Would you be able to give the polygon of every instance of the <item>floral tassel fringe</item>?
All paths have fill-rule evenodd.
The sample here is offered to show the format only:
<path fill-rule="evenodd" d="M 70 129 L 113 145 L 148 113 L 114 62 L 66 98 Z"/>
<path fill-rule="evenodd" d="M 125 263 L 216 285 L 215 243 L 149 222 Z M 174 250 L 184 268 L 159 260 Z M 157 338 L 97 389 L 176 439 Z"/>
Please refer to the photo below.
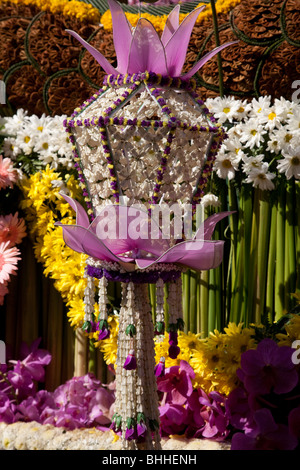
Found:
<path fill-rule="evenodd" d="M 116 367 L 116 391 L 115 412 L 113 418 L 112 429 L 121 436 L 123 450 L 160 449 L 159 419 L 156 377 L 153 372 L 155 367 L 154 346 L 153 341 L 154 331 L 148 295 L 147 284 L 135 284 L 130 282 L 122 284 L 122 301 L 119 320 L 118 349 Z"/>
<path fill-rule="evenodd" d="M 180 348 L 178 346 L 178 330 L 182 330 L 184 326 L 183 318 L 182 297 L 182 280 L 180 276 L 176 281 L 170 283 L 169 286 L 168 304 L 169 308 L 169 325 L 168 329 L 169 335 L 169 357 L 175 360 L 180 352 Z"/>
<path fill-rule="evenodd" d="M 103 340 L 108 338 L 110 336 L 110 332 L 107 319 L 107 302 L 108 304 L 107 288 L 108 282 L 105 276 L 103 275 L 99 281 L 99 313 L 98 317 L 99 325 L 99 340 Z"/>
<path fill-rule="evenodd" d="M 94 278 L 88 275 L 86 271 L 85 272 L 84 276 L 87 280 L 87 282 L 86 287 L 84 293 L 84 309 L 85 313 L 84 318 L 84 322 L 82 326 L 82 330 L 88 333 L 92 331 L 94 319 L 94 315 L 95 293 L 95 282 Z"/>

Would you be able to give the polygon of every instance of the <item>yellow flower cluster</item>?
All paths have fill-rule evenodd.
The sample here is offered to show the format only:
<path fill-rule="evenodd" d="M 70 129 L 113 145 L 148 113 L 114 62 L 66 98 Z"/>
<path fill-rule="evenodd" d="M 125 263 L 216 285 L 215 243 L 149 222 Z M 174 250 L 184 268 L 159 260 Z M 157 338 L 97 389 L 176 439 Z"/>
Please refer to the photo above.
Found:
<path fill-rule="evenodd" d="M 60 182 L 64 184 L 71 197 L 78 200 L 81 196 L 81 190 L 73 175 L 66 175 L 64 180 L 60 173 L 47 167 L 43 171 L 35 173 L 22 183 L 22 190 L 24 198 L 20 205 L 25 212 L 30 235 L 33 241 L 36 259 L 43 264 L 45 274 L 54 280 L 54 286 L 61 294 L 63 299 L 69 307 L 68 315 L 72 326 L 77 326 L 81 324 L 84 316 L 83 298 L 86 281 L 83 276 L 84 272 L 86 256 L 75 252 L 65 245 L 61 227 L 53 225 L 59 220 L 64 224 L 75 224 L 75 213 L 59 194 L 60 188 Z"/>
<path fill-rule="evenodd" d="M 168 356 L 169 342 L 167 332 L 163 339 L 156 337 L 155 342 L 155 362 L 158 363 L 161 357 L 165 357 L 165 364 L 167 368 L 175 365 L 179 365 L 181 360 L 187 361 L 192 367 L 195 373 L 195 378 L 192 385 L 196 388 L 200 387 L 208 393 L 213 390 L 228 395 L 238 384 L 236 372 L 240 365 L 241 354 L 245 351 L 256 347 L 253 337 L 254 329 L 250 328 L 246 328 L 241 324 L 237 325 L 233 323 L 229 323 L 228 327 L 224 329 L 224 333 L 221 333 L 216 330 L 205 339 L 200 339 L 200 334 L 186 333 L 180 332 L 178 338 L 178 345 L 181 349 L 177 359 L 172 359 Z M 112 331 L 109 338 L 102 341 L 96 344 L 103 353 L 106 364 L 114 364 L 116 359 L 117 345 L 118 323 L 117 317 L 110 317 Z"/>
<path fill-rule="evenodd" d="M 76 18 L 82 21 L 88 21 L 94 24 L 99 23 L 101 15 L 97 9 L 91 5 L 78 0 L 0 0 L 2 2 L 8 2 L 16 4 L 21 3 L 25 5 L 33 5 L 37 7 L 42 11 L 48 11 L 55 14 L 61 13 L 65 16 L 71 16 Z"/>
<path fill-rule="evenodd" d="M 147 13 L 142 13 L 141 16 L 149 20 L 154 26 L 157 32 L 160 33 L 162 32 L 168 15 L 155 16 Z M 225 13 L 233 9 L 242 0 L 219 0 L 216 4 L 216 8 L 217 14 L 221 13 Z M 101 23 L 105 29 L 111 31 L 112 29 L 112 19 L 111 14 L 109 9 L 101 16 Z M 198 24 L 201 23 L 211 16 L 212 14 L 211 6 L 200 2 L 198 6 L 207 5 L 204 11 L 200 13 L 196 23 Z M 128 20 L 132 26 L 136 26 L 139 16 L 140 15 L 126 12 L 125 14 Z M 179 14 L 180 23 L 188 15 L 186 14 Z"/>
<path fill-rule="evenodd" d="M 276 335 L 276 337 L 280 346 L 287 346 L 292 347 L 292 343 L 297 340 L 300 340 L 300 316 L 296 314 L 294 314 L 287 324 L 285 326 L 285 332 L 287 333 L 280 333 Z"/>

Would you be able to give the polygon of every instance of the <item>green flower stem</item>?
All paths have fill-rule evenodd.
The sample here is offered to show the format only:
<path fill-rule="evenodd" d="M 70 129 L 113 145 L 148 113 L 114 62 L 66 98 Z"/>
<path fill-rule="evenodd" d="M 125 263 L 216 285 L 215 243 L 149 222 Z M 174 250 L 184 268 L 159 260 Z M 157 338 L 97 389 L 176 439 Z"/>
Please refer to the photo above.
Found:
<path fill-rule="evenodd" d="M 268 321 L 271 323 L 275 320 L 274 304 L 274 283 L 275 277 L 276 255 L 276 238 L 277 216 L 277 207 L 274 202 L 270 202 L 271 206 L 270 237 L 268 255 L 267 277 L 266 290 L 266 313 L 268 317 Z"/>
<path fill-rule="evenodd" d="M 248 300 L 248 308 L 249 322 L 251 323 L 255 321 L 254 314 L 255 310 L 256 290 L 257 282 L 256 284 L 257 276 L 257 260 L 258 240 L 259 218 L 259 190 L 254 188 L 253 204 L 253 208 L 251 236 L 249 259 L 249 277 Z"/>
<path fill-rule="evenodd" d="M 216 302 L 215 281 L 215 269 L 211 269 L 209 272 L 209 276 L 208 277 L 209 281 L 208 292 L 208 333 L 213 332 L 216 327 Z"/>
<path fill-rule="evenodd" d="M 268 192 L 259 190 L 259 217 L 258 238 L 257 261 L 257 277 L 255 315 L 254 319 L 256 324 L 259 324 L 264 321 L 265 309 L 266 283 L 267 279 L 267 271 L 268 255 L 270 232 L 270 217 L 271 213 L 270 208 L 270 202 Z"/>
<path fill-rule="evenodd" d="M 197 277 L 197 272 L 191 270 L 190 275 L 190 281 L 189 286 L 190 290 L 189 301 L 189 331 L 196 333 L 197 325 L 197 281 L 198 275 Z"/>
<path fill-rule="evenodd" d="M 296 284 L 296 291 L 300 289 L 300 183 L 296 181 L 295 186 L 295 198 L 296 204 L 297 224 L 295 225 L 296 243 L 295 253 L 296 255 L 296 271 L 297 275 Z"/>
<path fill-rule="evenodd" d="M 190 298 L 189 300 L 190 294 L 190 272 L 189 270 L 182 274 L 183 286 L 183 318 L 185 326 L 184 330 L 186 334 L 189 330 L 190 332 L 189 316 Z"/>
<path fill-rule="evenodd" d="M 153 324 L 155 324 L 156 320 L 156 288 L 155 284 L 149 284 L 148 287 L 149 291 L 150 305 L 151 305 L 152 317 Z"/>
<path fill-rule="evenodd" d="M 250 255 L 249 248 L 251 241 L 252 219 L 252 195 L 253 191 L 250 185 L 243 185 L 241 191 L 242 212 L 240 215 L 243 219 L 243 234 L 242 232 L 244 242 L 243 247 L 243 272 L 244 270 L 243 279 L 243 294 L 242 303 L 241 320 L 244 321 L 246 327 L 249 323 L 248 296 L 249 275 L 250 267 Z"/>
<path fill-rule="evenodd" d="M 236 283 L 238 282 L 237 275 L 237 260 L 239 248 L 238 238 L 239 236 L 239 213 L 238 200 L 237 196 L 236 189 L 233 182 L 229 181 L 228 183 L 229 189 L 228 194 L 229 210 L 237 212 L 229 218 L 230 232 L 231 241 L 230 254 L 229 264 L 230 276 L 230 299 L 227 295 L 228 302 L 230 303 L 229 320 L 234 322 L 235 311 L 232 309 L 235 308 L 235 295 Z M 228 279 L 229 282 L 229 276 Z"/>
<path fill-rule="evenodd" d="M 201 337 L 204 338 L 208 336 L 208 292 L 209 272 L 207 271 L 202 271 L 200 274 L 200 293 L 199 297 L 200 313 L 200 327 L 199 332 L 201 332 Z"/>
<path fill-rule="evenodd" d="M 285 225 L 285 198 L 286 198 L 284 185 L 282 185 L 279 189 L 278 195 L 277 208 L 276 240 L 276 264 L 275 277 L 274 290 L 275 298 L 274 302 L 275 308 L 275 322 L 283 315 L 284 305 L 284 267 Z"/>
<path fill-rule="evenodd" d="M 291 294 L 295 292 L 296 282 L 296 259 L 295 228 L 296 224 L 295 215 L 295 192 L 294 181 L 292 180 L 287 182 L 286 197 L 285 229 L 285 273 L 284 271 L 285 279 L 285 303 L 284 307 L 285 311 L 289 311 L 292 306 L 292 298 Z"/>

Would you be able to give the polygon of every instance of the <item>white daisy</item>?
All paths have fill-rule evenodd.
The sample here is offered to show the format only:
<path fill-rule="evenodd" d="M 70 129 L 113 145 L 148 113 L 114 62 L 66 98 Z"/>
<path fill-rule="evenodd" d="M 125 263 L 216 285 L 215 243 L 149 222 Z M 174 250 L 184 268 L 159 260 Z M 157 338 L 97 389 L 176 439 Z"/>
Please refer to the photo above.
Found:
<path fill-rule="evenodd" d="M 284 158 L 280 160 L 278 160 L 277 164 L 277 168 L 280 173 L 285 173 L 285 175 L 287 179 L 291 179 L 293 177 L 296 179 L 300 179 L 300 146 L 299 146 L 295 149 L 294 150 L 291 146 L 289 152 L 283 152 L 283 156 Z"/>
<path fill-rule="evenodd" d="M 34 145 L 35 145 L 34 138 L 26 129 L 22 129 L 17 133 L 15 141 L 16 146 L 21 150 L 24 154 L 29 155 L 32 153 Z"/>
<path fill-rule="evenodd" d="M 24 122 L 25 117 L 27 116 L 27 112 L 22 109 L 18 109 L 16 113 L 11 117 L 6 117 L 4 120 L 4 127 L 1 132 L 1 134 L 10 135 L 14 136 L 22 129 Z"/>
<path fill-rule="evenodd" d="M 252 105 L 252 109 L 250 113 L 250 117 L 260 118 L 260 116 L 266 113 L 270 109 L 271 103 L 271 97 L 269 96 L 262 96 L 257 99 L 254 98 L 251 103 Z"/>
<path fill-rule="evenodd" d="M 235 134 L 231 132 L 232 133 L 228 133 L 229 137 L 222 145 L 221 149 L 222 149 L 226 150 L 229 156 L 235 158 L 239 158 L 240 160 L 244 158 L 245 154 L 243 150 L 243 146 L 241 142 L 239 137 Z"/>
<path fill-rule="evenodd" d="M 300 132 L 300 106 L 295 106 L 291 115 L 290 113 L 287 118 L 287 126 L 288 130 L 292 131 L 296 131 Z"/>
<path fill-rule="evenodd" d="M 258 188 L 264 190 L 273 190 L 275 187 L 273 181 L 272 183 L 272 179 L 274 179 L 276 175 L 275 174 L 268 171 L 269 167 L 268 163 L 264 162 L 259 168 L 256 168 L 251 171 L 248 175 L 247 179 L 244 181 L 247 183 L 252 183 L 255 188 Z"/>
<path fill-rule="evenodd" d="M 211 111 L 221 124 L 225 123 L 226 121 L 231 122 L 237 118 L 237 114 L 240 107 L 240 102 L 234 99 L 234 98 L 230 96 L 228 97 L 218 97 L 214 99 L 210 98 L 206 100 L 206 105 L 210 111 Z"/>
<path fill-rule="evenodd" d="M 219 178 L 225 179 L 227 178 L 230 180 L 234 178 L 235 177 L 235 173 L 238 169 L 239 164 L 240 160 L 238 157 L 235 158 L 228 156 L 228 154 L 221 152 L 220 151 L 215 162 L 214 166 L 214 170 L 217 174 Z"/>
<path fill-rule="evenodd" d="M 247 157 L 248 156 L 244 157 L 242 167 L 243 171 L 247 174 L 248 174 L 261 168 L 264 159 L 264 155 L 262 154 L 259 155 Z"/>
<path fill-rule="evenodd" d="M 272 138 L 274 138 L 274 144 L 278 141 L 278 146 L 280 151 L 287 150 L 290 146 L 294 146 L 297 145 L 297 142 L 300 142 L 300 131 L 298 137 L 296 132 L 295 131 L 291 131 L 287 129 L 287 126 L 283 126 L 279 129 L 274 131 L 272 135 Z"/>
<path fill-rule="evenodd" d="M 8 157 L 14 160 L 15 159 L 18 154 L 19 156 L 20 151 L 19 147 L 16 145 L 16 141 L 15 139 L 10 137 L 6 137 L 3 141 L 3 152 L 5 157 Z"/>
<path fill-rule="evenodd" d="M 258 147 L 264 140 L 264 136 L 267 132 L 262 124 L 260 124 L 256 118 L 251 118 L 247 122 L 237 125 L 238 129 L 241 134 L 240 138 L 241 142 L 245 144 L 245 146 L 251 149 L 254 147 Z"/>

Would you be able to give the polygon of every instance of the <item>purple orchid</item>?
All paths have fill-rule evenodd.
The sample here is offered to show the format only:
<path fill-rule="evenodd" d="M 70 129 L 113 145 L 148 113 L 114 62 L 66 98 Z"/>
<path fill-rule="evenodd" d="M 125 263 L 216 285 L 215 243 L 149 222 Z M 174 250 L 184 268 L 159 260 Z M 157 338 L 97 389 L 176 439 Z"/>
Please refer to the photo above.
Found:
<path fill-rule="evenodd" d="M 183 433 L 186 430 L 188 414 L 186 409 L 182 405 L 170 403 L 166 403 L 166 404 L 159 407 L 160 417 L 160 432 L 162 437 L 166 437 L 170 435 L 179 434 Z"/>
<path fill-rule="evenodd" d="M 243 387 L 238 387 L 229 393 L 227 398 L 225 406 L 226 406 L 226 412 L 231 425 L 236 429 L 242 430 L 246 433 L 253 428 L 253 410 L 250 408 L 248 400 L 248 394 Z"/>
<path fill-rule="evenodd" d="M 211 392 L 207 394 L 200 388 L 193 391 L 192 395 L 187 400 L 186 408 L 190 415 L 189 425 L 186 431 L 186 436 L 190 438 L 193 437 L 195 438 L 202 437 L 219 441 L 226 439 L 229 433 L 229 421 L 224 404 L 225 398 L 217 392 Z"/>
<path fill-rule="evenodd" d="M 297 370 L 292 361 L 292 357 L 293 349 L 286 346 L 280 346 L 274 341 L 268 338 L 266 338 L 260 342 L 255 350 L 249 350 L 243 353 L 241 357 L 241 369 L 238 369 L 237 374 L 242 381 L 247 392 L 251 395 L 255 396 L 268 394 L 272 391 L 276 394 L 281 394 L 290 392 L 297 384 L 299 379 Z"/>
<path fill-rule="evenodd" d="M 199 61 L 186 73 L 181 75 L 191 34 L 196 21 L 200 13 L 206 7 L 203 6 L 194 10 L 179 25 L 179 14 L 180 6 L 178 5 L 172 10 L 167 19 L 161 39 L 151 22 L 144 18 L 139 18 L 135 29 L 130 25 L 121 6 L 113 0 L 108 0 L 109 7 L 112 15 L 114 44 L 117 57 L 117 68 L 114 68 L 104 56 L 97 50 L 85 41 L 75 31 L 66 30 L 76 39 L 91 53 L 107 74 L 120 75 L 147 72 L 152 72 L 163 76 L 180 77 L 183 79 L 189 79 L 209 60 L 216 54 L 226 47 L 236 42 L 227 43 L 216 48 L 207 54 Z"/>
<path fill-rule="evenodd" d="M 255 427 L 246 434 L 240 433 L 233 434 L 232 441 L 231 450 L 292 450 L 296 448 L 299 440 L 294 436 L 290 434 L 287 426 L 282 424 L 277 424 L 274 419 L 270 410 L 264 408 L 257 410 L 254 414 Z"/>
<path fill-rule="evenodd" d="M 65 194 L 61 194 L 64 198 L 76 212 L 76 225 L 62 224 L 56 221 L 55 225 L 63 227 L 63 235 L 65 243 L 73 250 L 101 260 L 119 263 L 126 271 L 131 272 L 137 268 L 144 269 L 158 263 L 177 263 L 196 270 L 208 270 L 218 267 L 222 261 L 223 255 L 224 241 L 216 240 L 211 240 L 214 229 L 218 222 L 234 212 L 227 212 L 217 213 L 209 217 L 201 224 L 192 240 L 183 241 L 170 246 L 169 241 L 163 238 L 163 234 L 158 228 L 155 232 L 155 237 L 150 237 L 152 226 L 147 214 L 140 211 L 138 216 L 140 224 L 140 236 L 136 238 L 129 235 L 129 228 L 131 223 L 136 220 L 137 210 L 130 207 L 112 204 L 105 207 L 95 219 L 90 224 L 88 216 L 81 204 Z"/>
<path fill-rule="evenodd" d="M 14 413 L 12 409 L 11 402 L 8 396 L 4 393 L 0 391 L 0 422 L 4 422 L 8 424 L 15 422 L 14 421 Z"/>
<path fill-rule="evenodd" d="M 183 405 L 186 401 L 188 397 L 192 394 L 193 388 L 192 381 L 195 377 L 195 373 L 191 366 L 185 361 L 181 360 L 180 362 L 180 366 L 173 366 L 165 370 L 165 374 L 157 379 L 157 384 L 158 390 L 167 393 L 167 401 L 171 400 L 170 401 L 174 404 L 179 405 Z"/>

